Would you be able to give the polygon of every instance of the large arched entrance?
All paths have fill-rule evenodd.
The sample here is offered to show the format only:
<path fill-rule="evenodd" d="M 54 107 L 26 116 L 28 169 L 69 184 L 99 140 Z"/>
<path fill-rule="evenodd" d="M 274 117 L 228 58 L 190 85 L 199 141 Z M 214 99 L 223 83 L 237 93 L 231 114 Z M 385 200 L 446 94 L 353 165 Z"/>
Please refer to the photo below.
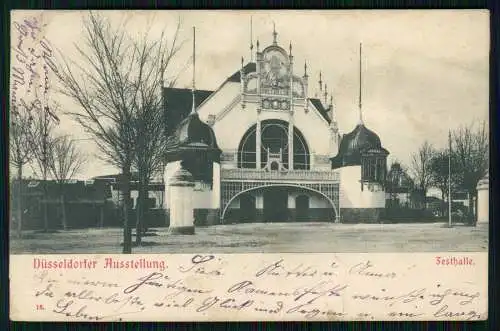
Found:
<path fill-rule="evenodd" d="M 232 196 L 228 196 L 226 200 L 222 199 L 221 204 L 221 223 L 232 222 L 283 222 L 290 221 L 307 222 L 311 221 L 318 222 L 333 222 L 338 221 L 338 217 L 337 206 L 330 196 L 326 194 L 330 191 L 318 185 L 310 184 L 303 185 L 274 183 L 267 183 L 263 185 L 243 188 L 243 190 L 234 192 Z M 234 215 L 244 215 L 244 217 L 235 218 Z M 331 196 L 335 199 L 335 194 Z M 321 188 L 326 192 L 320 191 Z"/>

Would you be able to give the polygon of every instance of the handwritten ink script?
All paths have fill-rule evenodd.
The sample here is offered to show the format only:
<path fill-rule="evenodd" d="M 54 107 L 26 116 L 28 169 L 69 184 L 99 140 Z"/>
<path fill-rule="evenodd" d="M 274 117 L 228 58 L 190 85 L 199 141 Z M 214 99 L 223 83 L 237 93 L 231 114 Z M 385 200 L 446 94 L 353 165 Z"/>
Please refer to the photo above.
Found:
<path fill-rule="evenodd" d="M 412 254 L 411 260 L 404 254 L 247 254 L 243 259 L 241 255 L 197 255 L 85 256 L 33 256 L 11 255 L 11 318 L 38 321 L 48 320 L 61 321 L 175 321 L 197 320 L 201 321 L 220 320 L 483 320 L 487 318 L 487 255 L 483 253 L 468 254 L 467 258 L 474 260 L 474 266 L 464 265 L 461 269 L 436 266 L 434 257 L 430 254 Z"/>
<path fill-rule="evenodd" d="M 10 104 L 12 113 L 15 114 L 21 110 L 36 111 L 46 111 L 50 112 L 49 102 L 52 77 L 53 73 L 57 72 L 57 67 L 55 61 L 54 50 L 50 42 L 45 35 L 45 28 L 47 24 L 43 22 L 43 15 L 14 15 L 12 18 L 11 35 L 11 59 L 10 92 Z"/>

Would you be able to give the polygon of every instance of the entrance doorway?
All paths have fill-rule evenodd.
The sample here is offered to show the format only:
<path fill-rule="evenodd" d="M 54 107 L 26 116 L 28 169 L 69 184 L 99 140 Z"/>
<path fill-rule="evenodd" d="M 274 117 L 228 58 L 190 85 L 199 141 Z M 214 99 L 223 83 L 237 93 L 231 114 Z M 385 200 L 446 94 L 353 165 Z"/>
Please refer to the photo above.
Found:
<path fill-rule="evenodd" d="M 307 219 L 309 214 L 309 197 L 305 195 L 301 195 L 296 197 L 295 201 L 296 207 L 296 217 L 298 221 L 302 221 Z"/>
<path fill-rule="evenodd" d="M 264 190 L 263 198 L 264 202 L 264 210 L 263 210 L 265 222 L 280 222 L 288 220 L 288 193 L 285 187 L 269 187 Z"/>
<path fill-rule="evenodd" d="M 245 222 L 250 222 L 255 220 L 256 212 L 255 198 L 252 194 L 245 193 L 240 196 L 240 221 Z"/>

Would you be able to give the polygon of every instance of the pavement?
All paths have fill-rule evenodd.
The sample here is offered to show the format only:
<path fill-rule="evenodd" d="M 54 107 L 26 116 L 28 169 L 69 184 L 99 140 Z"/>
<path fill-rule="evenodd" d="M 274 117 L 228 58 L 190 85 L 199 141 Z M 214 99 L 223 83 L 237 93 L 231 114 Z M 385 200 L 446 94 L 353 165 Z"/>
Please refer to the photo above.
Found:
<path fill-rule="evenodd" d="M 144 243 L 143 247 L 133 247 L 133 253 L 263 253 L 309 253 L 404 252 L 479 252 L 488 251 L 488 224 L 479 224 L 475 227 L 459 225 L 449 228 L 443 223 L 379 224 L 290 223 L 245 223 L 196 228 L 196 235 L 171 235 L 166 228 L 151 229 L 150 235 L 143 238 Z M 32 231 L 24 231 L 21 239 L 11 235 L 10 244 L 11 254 L 108 254 L 122 253 L 123 231 L 119 228 L 91 228 L 47 233 L 39 233 Z"/>

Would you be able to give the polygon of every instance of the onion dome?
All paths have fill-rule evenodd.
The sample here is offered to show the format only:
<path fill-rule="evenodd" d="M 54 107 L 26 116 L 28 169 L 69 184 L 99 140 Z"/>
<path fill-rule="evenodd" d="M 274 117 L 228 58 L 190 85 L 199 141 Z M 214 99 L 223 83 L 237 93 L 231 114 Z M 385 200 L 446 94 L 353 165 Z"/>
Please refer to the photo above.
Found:
<path fill-rule="evenodd" d="M 382 154 L 386 155 L 390 153 L 382 147 L 380 137 L 374 132 L 365 127 L 363 123 L 361 123 L 356 126 L 354 130 L 342 136 L 338 153 L 335 157 L 331 158 L 333 169 L 345 166 L 357 165 L 361 165 L 361 156 L 372 154 L 377 155 Z"/>
<path fill-rule="evenodd" d="M 168 162 L 176 161 L 194 157 L 198 155 L 204 154 L 204 158 L 208 159 L 215 162 L 220 162 L 220 157 L 221 151 L 217 144 L 215 134 L 212 128 L 207 124 L 201 121 L 197 113 L 193 112 L 188 117 L 181 121 L 172 135 L 168 138 L 166 156 Z"/>

